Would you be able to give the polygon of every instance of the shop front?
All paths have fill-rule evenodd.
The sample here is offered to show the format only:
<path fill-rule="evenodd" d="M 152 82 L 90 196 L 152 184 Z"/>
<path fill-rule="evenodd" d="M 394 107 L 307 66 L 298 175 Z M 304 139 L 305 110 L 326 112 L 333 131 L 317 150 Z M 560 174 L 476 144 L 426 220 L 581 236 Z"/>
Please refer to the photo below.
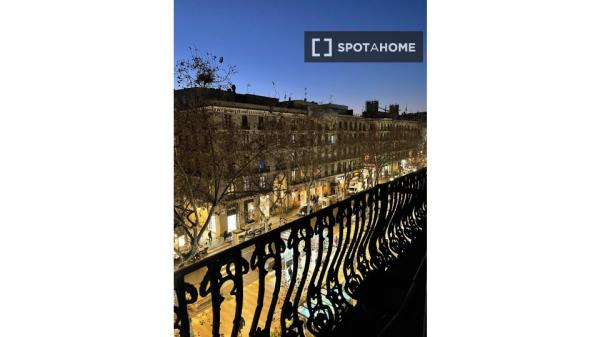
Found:
<path fill-rule="evenodd" d="M 244 201 L 244 222 L 246 226 L 249 225 L 253 224 L 255 222 L 255 218 L 254 216 L 256 211 L 255 206 L 254 199 L 249 199 Z"/>
<path fill-rule="evenodd" d="M 329 188 L 330 192 L 329 195 L 336 195 L 336 196 L 340 194 L 339 189 L 340 191 L 339 185 L 339 181 L 336 177 L 334 180 L 329 183 Z"/>
<path fill-rule="evenodd" d="M 307 191 L 303 189 L 297 192 L 298 198 L 296 199 L 297 201 L 295 207 L 305 206 L 308 199 L 307 196 Z"/>
<path fill-rule="evenodd" d="M 235 206 L 231 206 L 227 208 L 227 232 L 231 233 L 232 232 L 236 229 L 238 228 L 237 213 L 237 209 Z"/>
<path fill-rule="evenodd" d="M 336 179 L 338 185 L 336 186 L 338 187 L 337 192 L 338 197 L 341 198 L 343 197 L 346 190 L 346 180 L 344 175 L 339 175 L 341 176 L 337 176 Z"/>
<path fill-rule="evenodd" d="M 271 216 L 270 212 L 271 204 L 271 198 L 267 195 L 263 195 L 259 197 L 259 203 L 260 213 L 262 213 L 267 219 Z"/>

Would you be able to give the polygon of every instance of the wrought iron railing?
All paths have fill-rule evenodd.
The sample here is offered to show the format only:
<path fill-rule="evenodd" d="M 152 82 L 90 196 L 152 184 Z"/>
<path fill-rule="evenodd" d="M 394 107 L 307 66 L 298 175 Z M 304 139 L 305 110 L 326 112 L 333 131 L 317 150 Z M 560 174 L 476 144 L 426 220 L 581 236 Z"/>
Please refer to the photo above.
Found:
<path fill-rule="evenodd" d="M 289 337 L 310 336 L 327 336 L 343 319 L 344 313 L 355 304 L 362 285 L 372 272 L 384 270 L 399 257 L 425 227 L 426 219 L 426 168 L 359 193 L 349 198 L 209 257 L 175 272 L 175 334 L 182 336 L 217 337 L 224 336 Z"/>

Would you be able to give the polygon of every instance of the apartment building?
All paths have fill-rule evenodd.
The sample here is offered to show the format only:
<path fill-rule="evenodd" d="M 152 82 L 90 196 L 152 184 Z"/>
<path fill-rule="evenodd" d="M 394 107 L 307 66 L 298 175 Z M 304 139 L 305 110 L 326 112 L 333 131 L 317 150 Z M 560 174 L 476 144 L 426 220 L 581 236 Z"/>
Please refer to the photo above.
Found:
<path fill-rule="evenodd" d="M 216 161 L 226 161 L 233 167 L 244 165 L 252 168 L 236 174 L 227 190 L 232 193 L 218 204 L 211 213 L 205 208 L 199 212 L 204 216 L 211 215 L 209 228 L 214 236 L 222 236 L 227 233 L 259 227 L 264 230 L 265 219 L 277 218 L 306 206 L 314 210 L 338 201 L 358 189 L 365 188 L 411 170 L 410 163 L 419 162 L 415 158 L 424 156 L 424 145 L 426 130 L 426 121 L 422 118 L 409 118 L 399 114 L 397 106 L 392 106 L 389 112 L 356 116 L 347 106 L 338 104 L 321 104 L 304 100 L 294 100 L 280 101 L 276 98 L 238 93 L 233 90 L 222 90 L 193 88 L 175 91 L 176 135 L 176 157 L 193 157 L 200 146 L 193 142 L 183 146 L 194 135 L 178 133 L 178 114 L 188 113 L 192 115 L 201 110 L 201 118 L 186 120 L 187 124 L 204 124 L 195 128 L 191 125 L 198 137 L 205 137 L 206 133 L 217 134 L 221 137 L 236 137 L 220 149 L 224 152 Z M 253 145 L 271 149 L 253 159 Z M 205 179 L 206 174 L 197 170 L 192 173 L 199 180 Z M 367 102 L 366 111 L 373 109 L 373 102 Z M 177 151 L 177 147 L 188 150 Z M 184 163 L 187 158 L 180 158 Z"/>

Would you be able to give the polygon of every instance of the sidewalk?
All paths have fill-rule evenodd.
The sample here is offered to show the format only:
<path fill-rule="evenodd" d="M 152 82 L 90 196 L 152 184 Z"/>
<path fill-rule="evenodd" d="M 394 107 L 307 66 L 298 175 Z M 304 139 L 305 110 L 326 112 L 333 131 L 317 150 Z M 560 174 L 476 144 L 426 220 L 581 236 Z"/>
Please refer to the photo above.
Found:
<path fill-rule="evenodd" d="M 287 223 L 291 222 L 299 218 L 298 214 L 297 214 L 300 208 L 301 207 L 297 207 L 292 209 L 284 214 L 277 214 L 273 216 L 269 219 L 269 221 L 271 225 L 271 229 L 274 229 L 278 227 L 282 226 Z"/>
<path fill-rule="evenodd" d="M 289 210 L 282 215 L 281 213 L 275 214 L 271 216 L 268 222 L 265 226 L 265 231 L 261 235 L 269 231 L 268 224 L 272 225 L 271 226 L 270 230 L 273 230 L 297 219 L 301 217 L 298 214 L 300 207 L 296 207 Z M 201 241 L 202 245 L 208 246 L 208 250 L 206 255 L 202 256 L 202 259 L 212 255 L 218 252 L 233 246 L 232 238 L 225 241 L 223 237 L 213 237 L 213 238 L 209 245 L 207 237 L 203 237 Z M 346 195 L 346 198 L 341 198 L 337 201 L 339 202 L 352 195 Z M 240 243 L 246 241 L 251 238 L 246 239 L 240 239 Z M 257 223 L 254 227 L 255 228 L 260 226 Z M 250 228 L 252 226 L 246 226 Z"/>
<path fill-rule="evenodd" d="M 201 242 L 204 246 L 208 246 L 208 250 L 206 255 L 202 256 L 202 258 L 206 258 L 232 246 L 233 246 L 232 238 L 225 241 L 223 237 L 213 237 L 212 241 L 209 243 L 207 238 L 203 238 Z M 269 218 L 269 222 L 271 225 L 271 231 L 285 224 L 293 221 L 299 218 L 298 214 L 299 206 L 298 208 L 294 208 L 284 214 L 283 218 L 283 222 L 281 222 L 282 219 L 281 214 L 276 214 Z M 265 228 L 265 232 L 268 232 L 268 223 Z M 240 240 L 240 243 L 246 241 L 248 240 Z"/>
<path fill-rule="evenodd" d="M 298 213 L 300 207 L 296 207 L 291 209 L 283 214 L 274 214 L 269 220 L 265 227 L 265 231 L 261 235 L 269 231 L 268 224 L 272 225 L 271 226 L 270 230 L 273 230 L 299 218 Z M 201 257 L 201 259 L 205 258 L 234 245 L 230 237 L 227 241 L 222 237 L 213 237 L 211 242 L 209 243 L 208 239 L 205 234 L 201 240 L 203 247 L 207 247 L 207 254 Z M 396 177 L 398 177 L 390 174 L 385 176 L 380 177 L 380 183 L 384 183 Z M 338 202 L 352 196 L 347 194 L 338 200 Z M 248 240 L 246 239 L 240 239 L 240 243 Z M 257 223 L 254 228 L 259 226 Z M 252 226 L 248 226 L 246 227 L 252 228 Z"/>

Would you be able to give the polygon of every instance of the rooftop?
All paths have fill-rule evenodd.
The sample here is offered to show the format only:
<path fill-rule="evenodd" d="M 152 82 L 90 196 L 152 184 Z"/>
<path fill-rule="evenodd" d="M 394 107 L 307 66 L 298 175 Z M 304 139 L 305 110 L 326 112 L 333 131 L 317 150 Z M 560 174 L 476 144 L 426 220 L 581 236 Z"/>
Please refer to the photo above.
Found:
<path fill-rule="evenodd" d="M 331 103 L 321 104 L 313 101 L 303 100 L 293 100 L 281 101 L 277 98 L 273 97 L 250 94 L 242 94 L 235 92 L 235 87 L 225 90 L 210 88 L 191 88 L 175 90 L 175 104 L 190 104 L 202 102 L 203 105 L 215 105 L 258 110 L 305 114 L 318 113 L 354 117 L 353 110 L 346 105 Z M 426 121 L 426 112 L 419 112 L 415 114 L 404 113 L 400 115 L 392 115 L 385 113 L 374 115 L 362 115 L 366 118 L 388 118 L 415 121 Z"/>

